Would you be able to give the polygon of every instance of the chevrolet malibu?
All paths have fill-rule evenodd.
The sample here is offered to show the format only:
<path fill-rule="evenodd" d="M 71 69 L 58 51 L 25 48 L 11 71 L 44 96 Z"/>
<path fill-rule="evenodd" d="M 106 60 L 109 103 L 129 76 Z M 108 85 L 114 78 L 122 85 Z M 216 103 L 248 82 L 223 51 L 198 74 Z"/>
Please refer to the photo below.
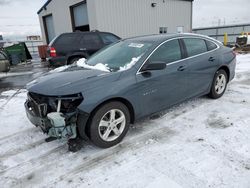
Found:
<path fill-rule="evenodd" d="M 115 145 L 122 141 L 129 128 L 129 125 L 137 120 L 158 112 L 191 98 L 206 95 L 214 99 L 221 97 L 224 93 L 227 87 L 228 82 L 233 79 L 235 73 L 236 57 L 232 50 L 224 46 L 219 42 L 211 38 L 204 36 L 192 34 L 170 34 L 168 35 L 155 35 L 132 38 L 123 40 L 112 45 L 102 50 L 95 54 L 86 61 L 83 58 L 73 65 L 60 68 L 60 71 L 55 71 L 32 82 L 27 85 L 28 94 L 28 98 L 25 104 L 27 116 L 34 125 L 39 127 L 52 138 L 57 139 L 65 138 L 69 140 L 82 139 L 86 139 L 90 140 L 97 146 L 103 148 L 107 148 Z"/>

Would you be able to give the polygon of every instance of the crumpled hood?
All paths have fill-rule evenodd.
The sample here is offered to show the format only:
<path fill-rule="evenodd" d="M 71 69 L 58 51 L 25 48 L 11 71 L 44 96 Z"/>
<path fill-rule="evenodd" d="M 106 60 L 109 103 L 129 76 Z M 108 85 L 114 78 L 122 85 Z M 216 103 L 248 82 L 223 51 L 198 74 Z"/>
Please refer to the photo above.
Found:
<path fill-rule="evenodd" d="M 120 74 L 118 73 L 109 72 L 105 72 L 98 70 L 79 69 L 81 70 L 66 70 L 62 72 L 55 73 L 51 73 L 45 76 L 39 78 L 29 83 L 28 83 L 26 87 L 29 92 L 33 92 L 38 94 L 50 96 L 59 96 L 75 94 L 77 93 L 84 92 L 84 90 L 90 89 L 94 87 L 98 87 L 102 86 L 106 83 L 109 83 L 114 81 L 118 78 Z"/>

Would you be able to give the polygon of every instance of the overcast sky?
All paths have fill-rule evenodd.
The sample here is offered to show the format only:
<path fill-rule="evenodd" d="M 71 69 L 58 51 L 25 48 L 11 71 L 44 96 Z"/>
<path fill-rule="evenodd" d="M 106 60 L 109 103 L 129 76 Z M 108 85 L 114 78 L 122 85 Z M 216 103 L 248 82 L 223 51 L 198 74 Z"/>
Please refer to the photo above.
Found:
<path fill-rule="evenodd" d="M 0 0 L 0 35 L 4 35 L 4 38 L 18 39 L 22 38 L 27 35 L 40 34 L 40 28 L 37 13 L 38 9 L 47 1 L 45 0 Z M 249 9 L 250 7 L 250 0 L 194 0 L 193 15 L 193 27 L 204 27 L 218 25 L 244 23 L 250 23 Z"/>

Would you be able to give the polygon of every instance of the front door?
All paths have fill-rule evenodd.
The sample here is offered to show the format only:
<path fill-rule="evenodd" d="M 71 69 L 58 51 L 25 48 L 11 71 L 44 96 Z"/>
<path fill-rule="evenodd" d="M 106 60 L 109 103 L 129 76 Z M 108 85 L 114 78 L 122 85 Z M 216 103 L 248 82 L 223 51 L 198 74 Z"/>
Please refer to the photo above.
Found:
<path fill-rule="evenodd" d="M 185 99 L 186 98 L 187 84 L 187 67 L 186 63 L 182 60 L 182 54 L 179 43 L 179 39 L 175 39 L 167 42 L 161 45 L 149 58 L 145 64 L 150 63 L 154 63 L 165 62 L 168 66 L 163 70 L 155 70 L 137 73 L 137 86 L 141 108 L 145 115 L 160 111 L 165 108 L 175 104 Z"/>

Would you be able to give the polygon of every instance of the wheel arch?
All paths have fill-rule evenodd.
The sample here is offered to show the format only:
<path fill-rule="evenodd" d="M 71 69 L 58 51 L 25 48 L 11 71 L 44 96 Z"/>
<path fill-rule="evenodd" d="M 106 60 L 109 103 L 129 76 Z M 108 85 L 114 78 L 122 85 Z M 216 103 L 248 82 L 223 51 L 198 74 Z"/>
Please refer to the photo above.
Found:
<path fill-rule="evenodd" d="M 70 56 L 69 55 L 67 59 L 67 63 L 68 65 L 70 61 L 75 58 L 86 58 L 86 56 L 81 54 L 74 54 Z"/>
<path fill-rule="evenodd" d="M 93 116 L 94 113 L 102 106 L 110 102 L 114 102 L 114 101 L 123 103 L 128 109 L 130 114 L 130 123 L 132 123 L 133 124 L 135 119 L 135 115 L 134 108 L 130 101 L 122 97 L 114 97 L 116 98 L 111 98 L 104 101 L 99 104 L 94 108 L 90 114 L 90 117 Z"/>
<path fill-rule="evenodd" d="M 94 108 L 90 113 L 86 123 L 84 126 L 86 127 L 82 128 L 85 130 L 85 135 L 86 135 L 88 139 L 89 137 L 89 126 L 92 120 L 92 118 L 96 111 L 102 106 L 110 102 L 115 102 L 113 101 L 120 102 L 125 105 L 128 109 L 130 114 L 130 123 L 133 124 L 135 120 L 135 114 L 133 104 L 132 106 L 131 102 L 124 98 L 120 97 L 114 97 L 116 98 L 111 98 L 104 101 L 103 101 Z"/>
<path fill-rule="evenodd" d="M 228 81 L 229 83 L 230 77 L 230 69 L 225 65 L 224 65 L 220 67 L 216 72 L 220 70 L 224 70 L 226 73 L 228 77 L 227 83 Z"/>

